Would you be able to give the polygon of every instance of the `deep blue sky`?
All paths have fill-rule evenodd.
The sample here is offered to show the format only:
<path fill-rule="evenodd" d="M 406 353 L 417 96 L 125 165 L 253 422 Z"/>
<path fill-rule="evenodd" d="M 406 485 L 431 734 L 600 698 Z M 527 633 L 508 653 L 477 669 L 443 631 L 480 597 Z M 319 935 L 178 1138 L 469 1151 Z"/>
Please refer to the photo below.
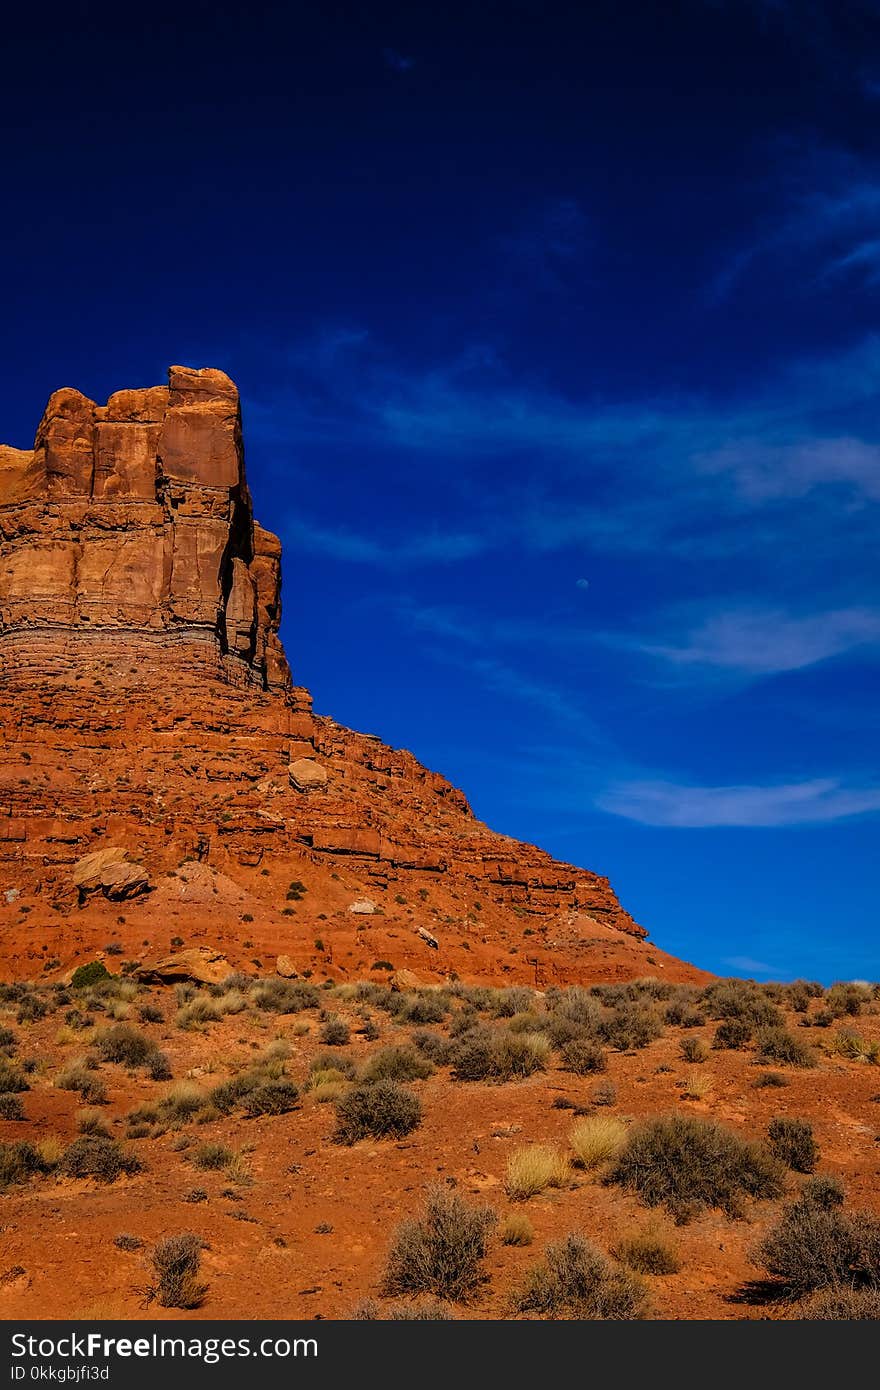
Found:
<path fill-rule="evenodd" d="M 880 977 L 877 912 L 880 415 L 880 4 L 801 0 L 575 4 L 253 5 L 233 16 L 193 0 L 181 7 L 67 5 L 64 23 L 34 6 L 4 20 L 2 300 L 7 341 L 0 383 L 0 436 L 28 445 L 50 389 L 69 383 L 102 401 L 115 388 L 161 381 L 170 362 L 224 367 L 242 388 L 250 480 L 259 516 L 285 543 L 284 640 L 297 678 L 312 688 L 318 709 L 409 748 L 464 788 L 478 814 L 496 827 L 609 875 L 627 906 L 662 946 L 722 973 L 830 978 Z"/>

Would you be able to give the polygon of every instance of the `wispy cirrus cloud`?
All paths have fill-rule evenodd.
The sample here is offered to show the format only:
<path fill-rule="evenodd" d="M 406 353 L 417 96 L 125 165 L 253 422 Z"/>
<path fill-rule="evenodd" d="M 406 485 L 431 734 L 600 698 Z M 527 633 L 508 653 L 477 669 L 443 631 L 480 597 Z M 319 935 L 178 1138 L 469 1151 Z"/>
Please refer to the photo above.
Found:
<path fill-rule="evenodd" d="M 751 676 L 761 676 L 802 669 L 858 648 L 880 645 L 880 608 L 854 607 L 795 615 L 778 608 L 753 605 L 747 607 L 711 613 L 684 631 L 680 637 L 666 642 L 643 640 L 633 644 L 644 653 L 683 667 L 703 666 Z"/>
<path fill-rule="evenodd" d="M 759 785 L 701 786 L 662 780 L 629 780 L 613 783 L 597 795 L 594 803 L 605 812 L 650 826 L 676 828 L 743 827 L 779 827 L 830 822 L 880 811 L 880 787 L 847 785 L 836 778 L 816 778 L 794 783 Z"/>

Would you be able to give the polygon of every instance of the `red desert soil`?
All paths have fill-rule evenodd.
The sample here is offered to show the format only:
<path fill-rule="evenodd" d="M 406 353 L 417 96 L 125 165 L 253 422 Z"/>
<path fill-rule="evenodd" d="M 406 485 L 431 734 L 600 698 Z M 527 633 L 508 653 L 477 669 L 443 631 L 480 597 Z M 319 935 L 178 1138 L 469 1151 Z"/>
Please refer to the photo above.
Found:
<path fill-rule="evenodd" d="M 130 974 L 176 952 L 207 948 L 215 982 L 234 969 L 253 977 L 281 974 L 335 987 L 396 972 L 405 990 L 459 982 L 546 990 L 655 977 L 665 985 L 704 986 L 711 977 L 652 945 L 602 877 L 490 830 L 474 817 L 463 794 L 410 755 L 313 713 L 308 692 L 292 680 L 280 639 L 281 545 L 255 522 L 245 474 L 237 390 L 221 372 L 173 367 L 166 387 L 119 391 L 102 407 L 69 388 L 52 395 L 31 452 L 0 446 L 0 980 L 37 982 L 50 1004 L 77 965 L 97 958 Z M 331 1145 L 334 1110 L 305 1091 L 298 1109 L 269 1118 L 210 1117 L 129 1141 L 145 1170 L 107 1185 L 44 1174 L 0 1192 L 0 1316 L 141 1315 L 151 1244 L 162 1235 L 189 1229 L 209 1240 L 202 1265 L 210 1289 L 202 1308 L 173 1317 L 344 1316 L 376 1286 L 395 1223 L 421 1206 L 428 1181 L 438 1177 L 507 1211 L 503 1172 L 511 1149 L 528 1140 L 565 1141 L 572 1113 L 550 1107 L 557 1095 L 585 1105 L 598 1081 L 564 1073 L 554 1052 L 544 1073 L 503 1085 L 454 1082 L 445 1068 L 413 1086 L 424 1102 L 424 1123 L 406 1139 Z M 754 1052 L 714 1052 L 703 1066 L 715 1085 L 704 1101 L 682 1100 L 678 1029 L 639 1051 L 609 1054 L 619 1114 L 634 1117 L 675 1108 L 713 1116 L 755 1136 L 777 1112 L 813 1120 L 824 1167 L 845 1176 L 852 1205 L 865 1204 L 876 1175 L 876 1071 L 827 1053 L 815 1071 L 791 1070 L 784 1090 L 754 1090 Z M 121 1016 L 155 997 L 164 1019 L 143 1028 L 168 1053 L 175 1081 L 191 1077 L 210 1085 L 279 1036 L 291 1041 L 285 1071 L 301 1086 L 319 1044 L 316 1014 L 277 1015 L 253 1009 L 182 1030 L 169 988 L 142 988 L 135 1002 L 103 1001 Z M 755 1274 L 746 1253 L 778 1205 L 758 1204 L 741 1223 L 707 1214 L 677 1233 L 683 1271 L 650 1281 L 658 1317 L 767 1317 L 767 1309 L 735 1300 L 738 1288 Z M 513 1284 L 551 1237 L 579 1228 L 607 1248 L 648 1216 L 634 1197 L 575 1173 L 574 1185 L 527 1202 L 536 1240 L 528 1250 L 492 1243 L 485 1291 L 466 1316 L 500 1317 Z M 88 1054 L 91 1035 L 63 1022 L 84 997 L 74 989 L 69 1004 L 31 1021 L 11 995 L 0 1013 L 16 1035 L 11 1055 L 32 1065 L 22 1120 L 0 1118 L 0 1141 L 74 1139 L 81 1096 L 53 1084 L 67 1059 Z M 110 1133 L 126 1138 L 125 1114 L 172 1085 L 102 1062 Z M 194 1168 L 179 1138 L 247 1148 L 244 1181 Z M 352 1059 L 411 1032 L 378 1012 L 379 1042 L 352 1035 Z M 326 1007 L 360 1025 L 350 997 L 327 992 Z M 145 1253 L 117 1250 L 113 1238 L 126 1231 L 145 1240 Z M 873 1015 L 857 1025 L 876 1037 Z"/>

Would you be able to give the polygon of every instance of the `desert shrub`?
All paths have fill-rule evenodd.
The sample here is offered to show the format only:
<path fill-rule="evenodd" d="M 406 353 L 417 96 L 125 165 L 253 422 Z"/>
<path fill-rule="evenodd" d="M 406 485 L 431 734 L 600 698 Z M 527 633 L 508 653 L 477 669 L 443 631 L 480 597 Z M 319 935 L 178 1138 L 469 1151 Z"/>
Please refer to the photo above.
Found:
<path fill-rule="evenodd" d="M 625 1003 L 620 1006 L 610 1015 L 602 1020 L 598 1029 L 599 1036 L 610 1046 L 619 1051 L 626 1051 L 644 1048 L 650 1043 L 660 1037 L 663 1031 L 663 1024 L 655 1008 L 634 1003 Z"/>
<path fill-rule="evenodd" d="M 597 1028 L 602 1016 L 601 1008 L 596 998 L 587 990 L 580 986 L 572 986 L 565 990 L 552 993 L 548 991 L 547 1003 L 555 1019 L 564 1019 L 578 1026 L 582 1030 L 593 1031 Z"/>
<path fill-rule="evenodd" d="M 126 1023 L 117 1023 L 102 1031 L 96 1036 L 95 1047 L 102 1060 L 134 1067 L 141 1065 L 150 1060 L 156 1051 L 155 1044 L 135 1027 Z"/>
<path fill-rule="evenodd" d="M 534 1001 L 533 991 L 526 987 L 512 987 L 497 991 L 494 1000 L 492 1011 L 496 1018 L 510 1018 L 519 1013 L 527 1012 L 531 1007 Z"/>
<path fill-rule="evenodd" d="M 679 1046 L 679 1050 L 683 1060 L 692 1063 L 702 1063 L 706 1061 L 711 1053 L 708 1045 L 703 1039 L 695 1037 L 689 1037 L 682 1040 Z"/>
<path fill-rule="evenodd" d="M 403 1138 L 421 1123 L 422 1111 L 420 1101 L 412 1092 L 390 1080 L 380 1080 L 356 1086 L 336 1101 L 337 1127 L 333 1137 L 336 1142 L 350 1145 L 363 1138 Z"/>
<path fill-rule="evenodd" d="M 174 1308 L 191 1309 L 201 1306 L 208 1286 L 199 1282 L 199 1275 L 202 1241 L 198 1236 L 186 1233 L 164 1238 L 158 1243 L 153 1254 L 153 1264 L 158 1284 L 150 1291 L 161 1306 Z"/>
<path fill-rule="evenodd" d="M 25 1116 L 24 1108 L 19 1096 L 12 1093 L 0 1093 L 0 1119 L 11 1121 L 19 1121 L 24 1120 Z"/>
<path fill-rule="evenodd" d="M 143 1248 L 144 1242 L 141 1238 L 127 1233 L 121 1233 L 115 1237 L 113 1242 L 115 1247 L 126 1252 L 133 1252 Z"/>
<path fill-rule="evenodd" d="M 845 1199 L 845 1192 L 842 1182 L 833 1175 L 825 1174 L 816 1174 L 808 1179 L 801 1190 L 801 1200 L 810 1201 L 826 1209 L 842 1206 Z"/>
<path fill-rule="evenodd" d="M 755 1259 L 767 1272 L 779 1279 L 788 1297 L 800 1297 L 820 1289 L 853 1286 L 880 1287 L 880 1220 L 865 1213 L 848 1215 L 838 1206 L 825 1206 L 811 1200 L 799 1199 L 784 1208 L 777 1224 L 767 1233 L 755 1252 Z"/>
<path fill-rule="evenodd" d="M 513 1033 L 530 1033 L 545 1032 L 549 1021 L 549 1015 L 529 1010 L 511 1016 L 507 1021 L 506 1026 Z"/>
<path fill-rule="evenodd" d="M 747 1142 L 716 1122 L 692 1116 L 670 1115 L 649 1119 L 632 1128 L 607 1180 L 635 1189 L 647 1206 L 665 1205 L 679 1223 L 687 1220 L 704 1208 L 718 1208 L 735 1217 L 740 1212 L 740 1197 L 770 1198 L 782 1195 L 784 1169 L 777 1159 L 758 1144 Z"/>
<path fill-rule="evenodd" d="M 718 1019 L 740 1019 L 750 1024 L 753 1028 L 782 1026 L 783 1018 L 779 1009 L 754 982 L 731 979 L 719 981 L 707 987 L 703 994 L 703 1001 L 711 1017 Z"/>
<path fill-rule="evenodd" d="M 218 1001 L 213 999 L 208 993 L 197 995 L 179 1009 L 175 1017 L 175 1024 L 183 1030 L 189 1030 L 195 1026 L 219 1021 L 223 1015 Z"/>
<path fill-rule="evenodd" d="M 234 1159 L 235 1155 L 233 1151 L 221 1142 L 209 1141 L 198 1146 L 192 1156 L 192 1161 L 196 1166 L 206 1170 L 222 1170 Z"/>
<path fill-rule="evenodd" d="M 334 1053 L 317 1053 L 310 1064 L 311 1073 L 323 1072 L 330 1070 L 349 1079 L 353 1079 L 356 1071 L 355 1064 L 349 1057 Z"/>
<path fill-rule="evenodd" d="M 388 1046 L 381 1049 L 368 1058 L 361 1072 L 361 1080 L 368 1083 L 385 1080 L 403 1082 L 424 1079 L 432 1074 L 433 1070 L 432 1064 L 412 1048 Z"/>
<path fill-rule="evenodd" d="M 611 1080 L 606 1078 L 600 1081 L 593 1091 L 591 1096 L 591 1100 L 594 1105 L 603 1107 L 615 1105 L 617 1101 L 617 1089 L 615 1083 Z"/>
<path fill-rule="evenodd" d="M 533 1144 L 514 1150 L 508 1158 L 506 1173 L 506 1190 L 511 1200 L 525 1201 L 550 1187 L 562 1187 L 569 1183 L 571 1175 L 567 1158 L 557 1147 L 547 1144 Z"/>
<path fill-rule="evenodd" d="M 95 960 L 78 967 L 73 973 L 71 980 L 71 989 L 85 989 L 112 977 L 103 962 Z"/>
<path fill-rule="evenodd" d="M 13 1030 L 7 1027 L 0 1027 L 0 1049 L 14 1049 L 16 1045 L 16 1036 Z"/>
<path fill-rule="evenodd" d="M 191 1119 L 205 1107 L 208 1097 L 203 1089 L 191 1081 L 182 1081 L 175 1084 L 159 1102 L 159 1111 L 161 1118 L 174 1122 L 182 1122 Z"/>
<path fill-rule="evenodd" d="M 758 1054 L 761 1059 L 801 1068 L 813 1068 L 817 1063 L 812 1049 L 784 1027 L 763 1027 L 758 1030 L 756 1039 L 758 1048 Z"/>
<path fill-rule="evenodd" d="M 501 1243 L 508 1246 L 523 1247 L 530 1245 L 534 1238 L 534 1232 L 530 1219 L 522 1212 L 513 1212 L 508 1215 L 501 1224 L 499 1231 Z"/>
<path fill-rule="evenodd" d="M 746 1018 L 732 1017 L 722 1021 L 716 1031 L 713 1040 L 712 1046 L 716 1049 L 724 1049 L 739 1050 L 746 1046 L 751 1041 L 754 1030 L 750 1021 Z"/>
<path fill-rule="evenodd" d="M 418 1219 L 405 1221 L 398 1227 L 389 1255 L 382 1286 L 382 1293 L 388 1296 L 428 1294 L 454 1302 L 463 1302 L 473 1294 L 481 1281 L 481 1263 L 486 1254 L 488 1238 L 497 1218 L 490 1208 L 469 1206 L 459 1195 L 443 1187 L 434 1187 L 429 1193 L 423 1213 Z"/>
<path fill-rule="evenodd" d="M 316 987 L 304 982 L 271 977 L 260 982 L 253 990 L 254 1001 L 261 1010 L 285 1014 L 291 1014 L 318 1007 L 320 996 Z"/>
<path fill-rule="evenodd" d="M 880 1290 L 869 1288 L 853 1288 L 844 1286 L 824 1289 L 803 1302 L 791 1316 L 799 1320 L 840 1320 L 844 1321 L 867 1320 L 880 1322 Z"/>
<path fill-rule="evenodd" d="M 322 1026 L 319 1032 L 319 1041 L 326 1046 L 347 1046 L 350 1041 L 350 1027 L 344 1020 L 333 1018 L 326 1021 Z"/>
<path fill-rule="evenodd" d="M 446 1065 L 451 1055 L 452 1047 L 451 1042 L 441 1034 L 427 1029 L 420 1029 L 411 1035 L 411 1040 L 418 1053 L 436 1066 Z"/>
<path fill-rule="evenodd" d="M 158 1006 L 148 1003 L 141 1006 L 138 1011 L 138 1015 L 142 1023 L 162 1023 L 165 1019 L 162 1011 Z"/>
<path fill-rule="evenodd" d="M 29 1177 L 49 1171 L 50 1165 L 37 1148 L 26 1140 L 12 1143 L 0 1143 L 0 1191 L 12 1184 L 26 1181 Z"/>
<path fill-rule="evenodd" d="M 564 1068 L 577 1075 L 583 1075 L 605 1071 L 607 1064 L 605 1052 L 600 1045 L 585 1038 L 574 1038 L 561 1047 L 561 1057 Z"/>
<path fill-rule="evenodd" d="M 77 1112 L 77 1129 L 80 1134 L 105 1137 L 109 1137 L 109 1132 L 104 1119 L 99 1110 L 84 1107 Z"/>
<path fill-rule="evenodd" d="M 868 987 L 852 982 L 837 982 L 831 986 L 825 997 L 825 1008 L 837 1018 L 846 1015 L 853 1017 L 858 1016 L 871 999 L 871 993 Z"/>
<path fill-rule="evenodd" d="M 16 1019 L 19 1024 L 39 1021 L 46 1016 L 49 1011 L 49 1006 L 45 1000 L 35 994 L 28 994 L 21 1001 L 17 1010 Z"/>
<path fill-rule="evenodd" d="M 836 1034 L 832 1045 L 835 1052 L 848 1060 L 874 1065 L 880 1061 L 880 1042 L 873 1040 L 867 1040 L 851 1030 L 842 1030 Z"/>
<path fill-rule="evenodd" d="M 73 1141 L 65 1151 L 59 1163 L 59 1171 L 66 1176 L 77 1179 L 90 1177 L 103 1182 L 113 1182 L 123 1173 L 130 1175 L 139 1171 L 142 1165 L 134 1156 L 125 1152 L 116 1141 L 104 1136 L 85 1135 Z"/>
<path fill-rule="evenodd" d="M 148 1073 L 151 1079 L 155 1081 L 171 1080 L 172 1076 L 171 1064 L 167 1054 L 155 1049 L 150 1058 L 148 1064 Z"/>
<path fill-rule="evenodd" d="M 754 1088 L 760 1089 L 767 1088 L 784 1088 L 789 1084 L 788 1079 L 780 1073 L 771 1071 L 767 1071 L 759 1074 L 752 1083 Z"/>
<path fill-rule="evenodd" d="M 664 1016 L 666 1024 L 673 1027 L 690 1028 L 702 1026 L 706 1021 L 705 1013 L 693 1004 L 682 1000 L 674 1000 L 665 1007 Z"/>
<path fill-rule="evenodd" d="M 285 1077 L 265 1079 L 244 1094 L 242 1104 L 245 1114 L 252 1118 L 261 1115 L 276 1115 L 289 1112 L 297 1105 L 299 1098 L 299 1088 Z"/>
<path fill-rule="evenodd" d="M 29 1084 L 20 1069 L 5 1057 L 0 1057 L 0 1094 L 6 1094 L 25 1091 L 29 1089 Z"/>
<path fill-rule="evenodd" d="M 818 1148 L 815 1141 L 811 1125 L 804 1120 L 782 1117 L 778 1117 L 770 1123 L 767 1131 L 768 1143 L 771 1150 L 780 1160 L 793 1170 L 802 1173 L 811 1173 L 815 1167 L 818 1156 Z"/>
<path fill-rule="evenodd" d="M 442 1022 L 448 1011 L 448 1002 L 439 991 L 431 991 L 423 994 L 401 996 L 404 1002 L 403 1006 L 396 1015 L 400 1022 L 422 1025 Z"/>
<path fill-rule="evenodd" d="M 91 1106 L 106 1103 L 107 1095 L 105 1083 L 89 1067 L 84 1059 L 79 1059 L 68 1064 L 59 1074 L 54 1083 L 60 1089 L 78 1092 Z"/>
<path fill-rule="evenodd" d="M 648 1226 L 625 1237 L 617 1245 L 615 1253 L 620 1261 L 630 1269 L 640 1274 L 664 1275 L 676 1273 L 681 1269 L 681 1261 L 676 1248 L 669 1236 L 659 1226 Z"/>
<path fill-rule="evenodd" d="M 541 1034 L 513 1034 L 505 1029 L 483 1029 L 464 1036 L 458 1041 L 452 1054 L 452 1067 L 454 1079 L 464 1081 L 491 1081 L 497 1083 L 526 1077 L 544 1069 L 550 1048 L 548 1040 Z"/>
<path fill-rule="evenodd" d="M 547 1246 L 543 1263 L 532 1270 L 513 1300 L 513 1312 L 549 1319 L 598 1320 L 637 1320 L 645 1316 L 647 1304 L 646 1292 L 638 1279 L 627 1271 L 616 1269 L 598 1248 L 578 1234 L 573 1233 Z"/>
<path fill-rule="evenodd" d="M 569 1141 L 578 1165 L 588 1170 L 595 1169 L 617 1157 L 627 1140 L 627 1129 L 623 1122 L 615 1117 L 594 1115 L 578 1119 L 570 1132 Z"/>

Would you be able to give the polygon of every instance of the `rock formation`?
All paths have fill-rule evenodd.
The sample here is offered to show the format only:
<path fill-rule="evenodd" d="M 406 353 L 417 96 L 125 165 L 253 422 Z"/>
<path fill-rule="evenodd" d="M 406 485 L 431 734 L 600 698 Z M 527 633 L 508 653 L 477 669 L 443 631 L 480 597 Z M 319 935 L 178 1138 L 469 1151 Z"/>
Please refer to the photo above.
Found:
<path fill-rule="evenodd" d="M 490 831 L 474 817 L 463 794 L 410 755 L 313 713 L 307 691 L 293 685 L 280 640 L 280 542 L 256 523 L 245 477 L 238 395 L 222 372 L 173 367 L 168 386 L 116 392 L 103 407 L 68 388 L 52 395 L 31 451 L 0 448 L 0 967 L 20 974 L 66 968 L 112 938 L 136 961 L 184 944 L 223 951 L 233 963 L 270 968 L 279 955 L 293 968 L 338 978 L 379 969 L 411 969 L 426 979 L 480 974 L 532 982 L 690 971 L 649 945 L 604 878 Z M 372 914 L 350 909 L 364 898 L 376 905 Z"/>

